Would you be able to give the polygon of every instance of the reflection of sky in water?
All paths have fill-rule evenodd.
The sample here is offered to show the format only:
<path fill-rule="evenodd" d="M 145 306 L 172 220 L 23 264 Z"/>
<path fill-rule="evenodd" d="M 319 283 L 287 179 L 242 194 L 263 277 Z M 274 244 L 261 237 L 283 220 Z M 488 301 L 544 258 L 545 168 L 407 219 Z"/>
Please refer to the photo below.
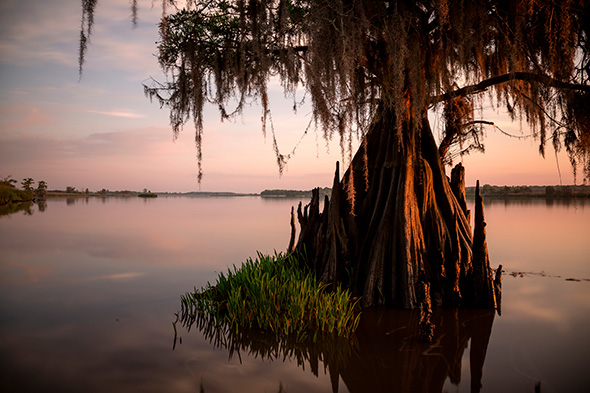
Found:
<path fill-rule="evenodd" d="M 542 381 L 542 392 L 586 392 L 590 387 L 590 376 L 587 372 L 590 356 L 590 282 L 570 282 L 558 278 L 537 276 L 513 277 L 504 275 L 502 316 L 497 319 L 492 337 L 492 343 L 486 361 L 487 377 L 491 379 L 497 376 L 515 391 L 529 391 L 535 382 Z"/>
<path fill-rule="evenodd" d="M 320 364 L 318 377 L 290 362 L 268 361 L 242 353 L 242 362 L 204 341 L 198 331 L 180 332 L 184 342 L 172 351 L 174 313 L 179 307 L 179 295 L 216 278 L 216 273 L 255 254 L 257 249 L 267 252 L 284 248 L 288 242 L 290 206 L 298 201 L 251 198 L 168 198 L 150 200 L 124 199 L 82 199 L 68 205 L 65 200 L 49 200 L 46 212 L 26 216 L 20 213 L 0 218 L 0 363 L 7 378 L 1 378 L 0 390 L 8 384 L 17 383 L 20 391 L 197 391 L 202 383 L 206 392 L 253 391 L 279 391 L 279 384 L 288 391 L 330 391 L 330 376 Z M 590 360 L 590 281 L 564 281 L 567 277 L 590 278 L 590 233 L 589 204 L 579 200 L 577 206 L 558 204 L 548 207 L 543 202 L 511 204 L 495 201 L 486 205 L 488 244 L 493 268 L 501 263 L 508 272 L 545 272 L 548 276 L 527 273 L 524 277 L 504 276 L 502 316 L 495 318 L 483 372 L 483 391 L 533 391 L 534 383 L 541 381 L 543 391 L 589 391 L 590 377 L 586 370 Z M 454 387 L 447 378 L 446 391 L 469 391 L 469 349 L 465 350 L 460 366 L 461 384 Z M 348 391 L 344 381 L 340 379 L 339 392 Z"/>
<path fill-rule="evenodd" d="M 501 262 L 505 270 L 544 273 L 551 275 L 560 275 L 564 278 L 573 277 L 590 279 L 590 200 L 563 201 L 559 200 L 547 202 L 543 199 L 517 200 L 490 200 L 485 203 L 487 225 L 486 229 L 491 265 L 495 268 Z"/>

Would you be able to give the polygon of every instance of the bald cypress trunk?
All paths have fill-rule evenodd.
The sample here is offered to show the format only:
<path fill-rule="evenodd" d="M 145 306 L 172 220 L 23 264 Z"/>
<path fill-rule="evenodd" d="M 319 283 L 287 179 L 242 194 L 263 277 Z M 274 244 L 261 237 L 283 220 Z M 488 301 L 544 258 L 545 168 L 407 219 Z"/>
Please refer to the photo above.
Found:
<path fill-rule="evenodd" d="M 384 111 L 372 126 L 346 173 L 341 178 L 337 164 L 331 198 L 325 200 L 323 211 L 319 211 L 319 192 L 314 192 L 311 202 L 303 209 L 299 205 L 298 214 L 301 230 L 296 249 L 305 249 L 309 257 L 310 264 L 322 281 L 329 283 L 342 283 L 362 299 L 363 306 L 382 305 L 409 308 L 449 305 L 466 305 L 496 308 L 493 280 L 485 247 L 478 247 L 477 261 L 473 261 L 474 245 L 464 195 L 464 171 L 459 167 L 452 187 L 445 173 L 426 115 L 416 124 L 404 123 L 405 132 L 395 132 L 395 118 L 393 113 Z M 353 200 L 345 193 L 352 180 L 354 184 Z"/>

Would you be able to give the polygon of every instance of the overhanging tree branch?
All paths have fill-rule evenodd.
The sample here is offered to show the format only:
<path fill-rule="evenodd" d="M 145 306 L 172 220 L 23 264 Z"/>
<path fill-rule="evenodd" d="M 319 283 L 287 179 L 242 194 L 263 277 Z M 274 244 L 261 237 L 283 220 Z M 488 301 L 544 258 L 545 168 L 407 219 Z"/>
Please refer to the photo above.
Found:
<path fill-rule="evenodd" d="M 515 80 L 525 81 L 533 83 L 540 83 L 550 87 L 553 87 L 561 89 L 590 93 L 590 85 L 586 85 L 566 82 L 558 80 L 546 75 L 529 72 L 515 72 L 493 77 L 476 84 L 467 86 L 456 90 L 432 97 L 429 104 L 433 105 L 450 99 L 455 97 L 464 96 L 481 92 L 492 86 Z"/>

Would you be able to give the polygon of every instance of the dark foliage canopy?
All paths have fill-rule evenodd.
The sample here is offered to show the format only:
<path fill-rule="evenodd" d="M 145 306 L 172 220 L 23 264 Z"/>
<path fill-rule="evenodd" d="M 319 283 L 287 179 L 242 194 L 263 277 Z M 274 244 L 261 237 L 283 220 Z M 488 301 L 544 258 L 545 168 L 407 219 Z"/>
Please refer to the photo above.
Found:
<path fill-rule="evenodd" d="M 489 100 L 508 111 L 511 117 L 529 124 L 543 155 L 547 141 L 557 149 L 566 148 L 574 169 L 582 167 L 584 180 L 590 178 L 590 8 L 587 0 L 463 0 L 381 1 L 359 0 L 203 0 L 164 0 L 157 57 L 168 79 L 145 87 L 146 95 L 169 108 L 172 131 L 177 134 L 187 121 L 194 120 L 199 159 L 203 126 L 203 106 L 209 102 L 218 106 L 222 119 L 240 112 L 247 98 L 259 98 L 263 109 L 263 129 L 266 122 L 268 107 L 268 83 L 273 76 L 279 78 L 287 94 L 303 86 L 311 98 L 314 121 L 323 129 L 326 139 L 338 134 L 343 141 L 365 134 L 378 115 L 380 105 L 395 115 L 396 125 L 392 131 L 401 139 L 404 133 L 414 133 L 428 109 L 440 109 L 446 123 L 440 149 L 444 160 L 450 146 L 459 144 L 466 151 L 472 137 L 479 139 L 484 122 L 475 119 L 476 110 Z M 80 47 L 81 67 L 92 26 L 96 0 L 82 0 L 83 11 Z M 132 8 L 135 19 L 138 4 L 133 0 Z M 279 164 L 285 159 L 277 153 Z"/>

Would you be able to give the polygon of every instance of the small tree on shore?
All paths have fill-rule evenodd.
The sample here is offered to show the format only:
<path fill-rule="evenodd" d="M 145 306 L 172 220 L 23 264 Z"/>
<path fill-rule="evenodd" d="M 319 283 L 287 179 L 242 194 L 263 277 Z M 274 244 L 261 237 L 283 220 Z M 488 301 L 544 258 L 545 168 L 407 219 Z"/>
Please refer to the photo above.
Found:
<path fill-rule="evenodd" d="M 42 180 L 38 182 L 37 187 L 35 191 L 37 198 L 43 199 L 46 197 L 47 193 L 47 189 L 48 187 L 46 182 Z"/>
<path fill-rule="evenodd" d="M 21 183 L 22 186 L 24 191 L 30 192 L 34 189 L 32 187 L 34 183 L 34 179 L 29 177 L 30 178 L 25 178 Z"/>

